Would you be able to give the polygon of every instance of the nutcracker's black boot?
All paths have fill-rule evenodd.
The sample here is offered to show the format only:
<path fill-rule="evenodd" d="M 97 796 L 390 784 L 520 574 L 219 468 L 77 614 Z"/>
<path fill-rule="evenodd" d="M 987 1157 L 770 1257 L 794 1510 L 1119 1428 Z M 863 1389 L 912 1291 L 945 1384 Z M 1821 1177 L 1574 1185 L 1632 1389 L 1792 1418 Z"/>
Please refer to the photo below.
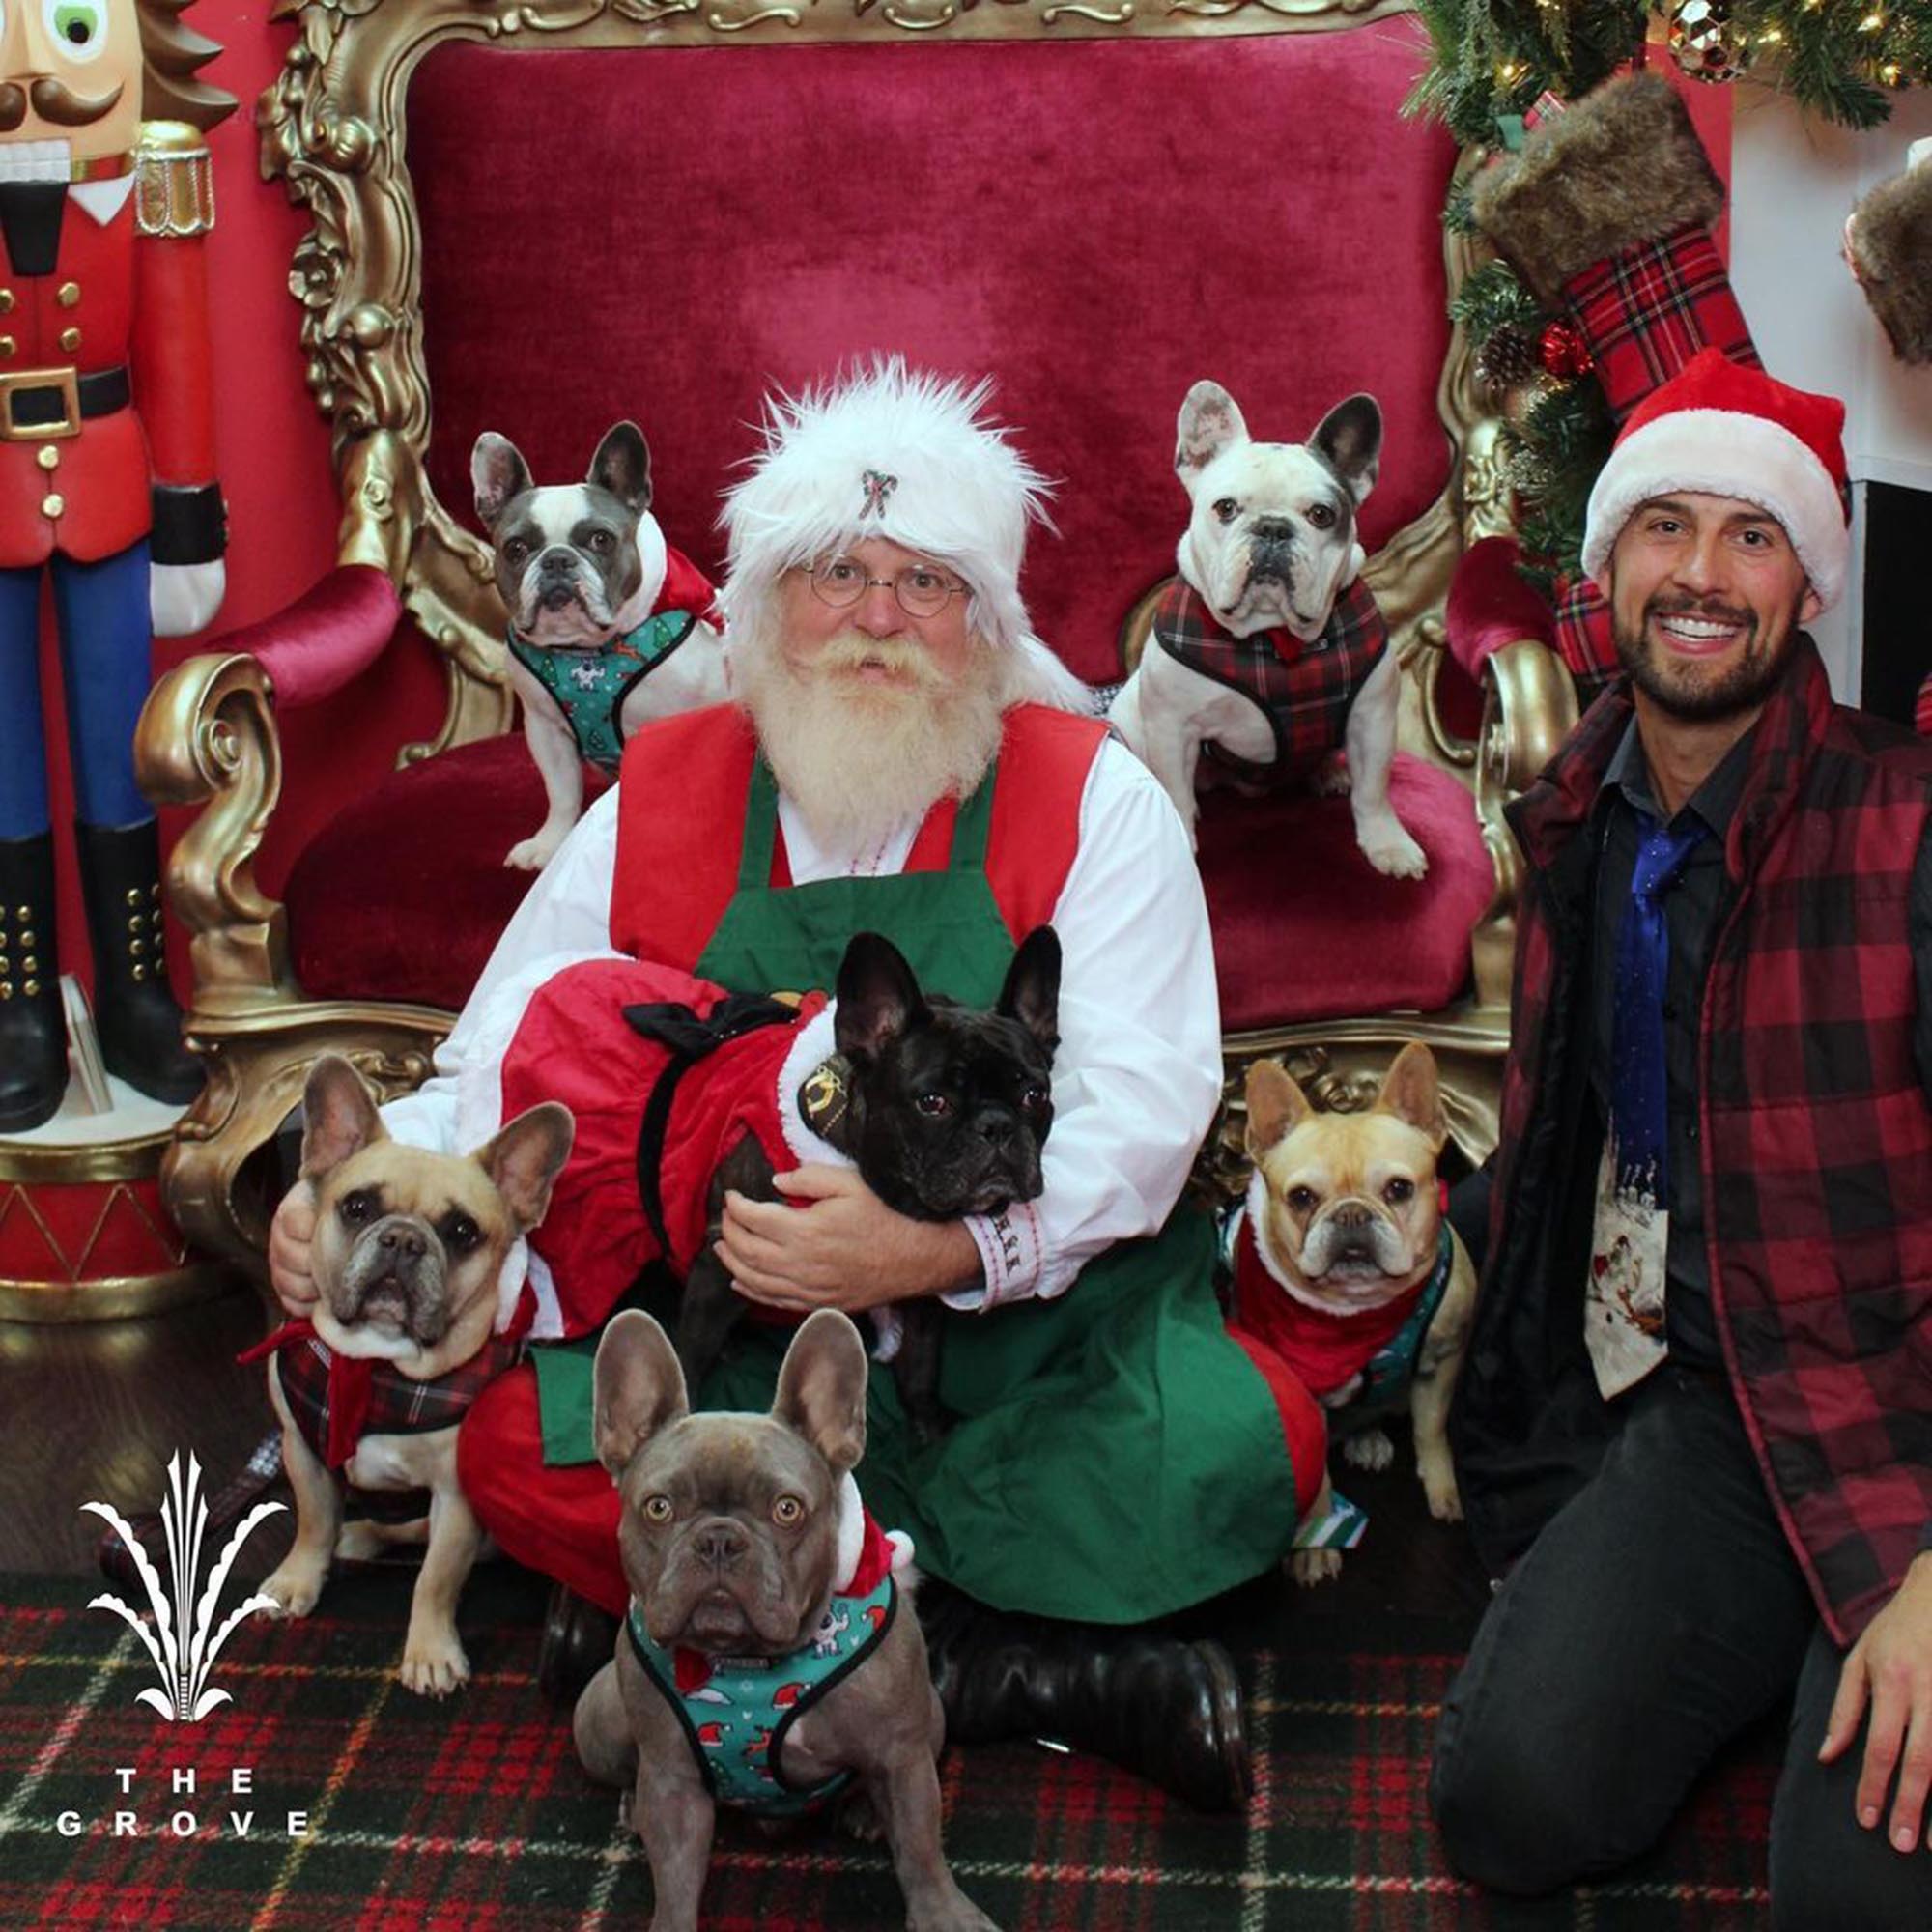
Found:
<path fill-rule="evenodd" d="M 1014 1736 L 1041 1736 L 1099 1755 L 1162 1786 L 1205 1812 L 1242 1809 L 1254 1789 L 1240 1688 L 1232 1660 L 1220 1643 L 1187 1642 L 1139 1626 L 1106 1627 L 992 1611 L 930 1577 L 921 1584 L 918 1604 L 935 1687 L 945 1707 L 949 1739 L 966 1744 Z"/>
<path fill-rule="evenodd" d="M 148 1096 L 167 1102 L 187 1102 L 200 1092 L 203 1076 L 199 1063 L 182 1042 L 182 1014 L 169 989 L 166 972 L 156 824 L 152 820 L 115 828 L 76 822 L 77 852 L 94 964 L 94 1008 L 102 1057 L 108 1069 Z"/>
<path fill-rule="evenodd" d="M 48 832 L 22 838 L 0 839 L 0 1134 L 25 1132 L 51 1118 L 61 1105 L 68 1075 L 66 1031 L 59 983 L 54 923 L 55 895 L 52 834 Z"/>
<path fill-rule="evenodd" d="M 553 1702 L 573 1704 L 597 1671 L 612 1659 L 619 1620 L 563 1584 L 555 1582 L 548 1602 L 538 1653 L 537 1682 Z"/>

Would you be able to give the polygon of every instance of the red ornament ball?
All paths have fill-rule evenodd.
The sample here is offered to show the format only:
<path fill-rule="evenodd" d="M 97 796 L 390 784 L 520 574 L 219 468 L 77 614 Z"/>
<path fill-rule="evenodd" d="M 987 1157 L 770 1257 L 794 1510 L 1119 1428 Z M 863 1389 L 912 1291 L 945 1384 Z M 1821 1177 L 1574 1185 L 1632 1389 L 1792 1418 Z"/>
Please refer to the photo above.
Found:
<path fill-rule="evenodd" d="M 1540 338 L 1539 358 L 1545 373 L 1560 380 L 1574 380 L 1587 374 L 1594 366 L 1593 359 L 1581 332 L 1568 321 L 1558 320 L 1548 324 Z"/>

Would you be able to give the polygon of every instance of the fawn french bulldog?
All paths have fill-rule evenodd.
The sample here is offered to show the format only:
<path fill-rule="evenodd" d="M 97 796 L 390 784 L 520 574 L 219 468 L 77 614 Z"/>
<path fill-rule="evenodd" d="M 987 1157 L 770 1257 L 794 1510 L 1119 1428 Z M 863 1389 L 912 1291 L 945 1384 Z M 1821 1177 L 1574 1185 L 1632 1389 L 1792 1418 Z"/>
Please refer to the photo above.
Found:
<path fill-rule="evenodd" d="M 296 1496 L 298 1528 L 290 1553 L 262 1587 L 287 1616 L 304 1616 L 315 1606 L 334 1556 L 366 1547 L 355 1524 L 345 1532 L 343 1485 L 376 1492 L 429 1492 L 425 1555 L 413 1594 L 400 1674 L 406 1688 L 443 1696 L 467 1681 L 469 1667 L 454 1623 L 457 1601 L 484 1536 L 456 1480 L 456 1426 L 475 1395 L 522 1353 L 515 1321 L 523 1272 L 512 1251 L 544 1217 L 554 1179 L 573 1144 L 574 1122 L 568 1109 L 553 1103 L 526 1110 L 473 1154 L 454 1157 L 390 1140 L 361 1077 L 346 1060 L 329 1054 L 317 1062 L 306 1083 L 301 1173 L 318 1196 L 311 1266 L 320 1297 L 309 1321 L 291 1323 L 242 1359 L 269 1356 L 270 1396 L 282 1426 L 285 1467 Z"/>
<path fill-rule="evenodd" d="M 1417 1466 L 1433 1517 L 1460 1520 L 1461 1504 L 1445 1430 L 1451 1398 L 1468 1337 L 1476 1288 L 1474 1269 L 1442 1214 L 1435 1168 L 1447 1137 L 1434 1055 L 1414 1041 L 1397 1055 L 1373 1107 L 1361 1113 L 1320 1112 L 1278 1062 L 1259 1061 L 1248 1068 L 1246 1145 L 1255 1167 L 1236 1260 L 1235 1319 L 1288 1362 L 1326 1409 L 1346 1459 L 1359 1468 L 1385 1468 L 1395 1453 L 1378 1420 L 1406 1403 L 1412 1416 Z M 1339 1572 L 1339 1550 L 1296 1549 L 1292 1565 L 1298 1581 L 1315 1582 Z M 1313 1515 L 1327 1513 L 1326 1486 Z"/>

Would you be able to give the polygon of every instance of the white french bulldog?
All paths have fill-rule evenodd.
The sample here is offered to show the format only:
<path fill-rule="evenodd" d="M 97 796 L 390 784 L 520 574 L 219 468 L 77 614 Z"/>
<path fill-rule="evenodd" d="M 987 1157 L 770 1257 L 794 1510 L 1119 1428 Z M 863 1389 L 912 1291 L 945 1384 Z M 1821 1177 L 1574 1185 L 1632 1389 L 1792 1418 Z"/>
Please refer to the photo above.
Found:
<path fill-rule="evenodd" d="M 1192 605 L 1199 626 L 1216 638 L 1213 674 L 1204 670 L 1171 617 L 1174 598 L 1164 598 L 1142 660 L 1111 707 L 1110 721 L 1168 790 L 1192 834 L 1196 817 L 1195 783 L 1203 744 L 1211 745 L 1244 777 L 1264 785 L 1309 775 L 1284 762 L 1287 727 L 1259 683 L 1243 682 L 1242 668 L 1263 665 L 1279 680 L 1290 674 L 1280 667 L 1336 647 L 1328 634 L 1338 599 L 1353 584 L 1365 557 L 1356 536 L 1356 513 L 1377 480 L 1382 433 L 1378 405 L 1367 394 L 1352 395 L 1330 411 L 1304 445 L 1255 441 L 1232 395 L 1205 379 L 1191 387 L 1179 415 L 1176 469 L 1193 500 L 1193 517 L 1176 551 L 1179 575 L 1206 611 Z M 1316 783 L 1321 789 L 1350 789 L 1358 846 L 1378 870 L 1396 877 L 1422 877 L 1428 861 L 1388 803 L 1388 783 L 1398 726 L 1401 668 L 1384 643 L 1378 654 L 1357 638 L 1362 675 L 1323 663 L 1321 679 L 1337 726 Z M 1268 644 L 1268 633 L 1282 633 L 1308 651 Z"/>
<path fill-rule="evenodd" d="M 470 458 L 476 510 L 495 548 L 497 582 L 512 620 L 508 671 L 522 705 L 526 739 L 545 784 L 548 814 L 537 833 L 512 846 L 504 864 L 534 870 L 546 864 L 582 811 L 582 762 L 614 771 L 624 744 L 642 723 L 724 699 L 724 655 L 717 631 L 696 612 L 688 625 L 667 622 L 671 613 L 653 611 L 668 579 L 668 550 L 660 526 L 648 512 L 652 495 L 648 445 L 636 424 L 622 420 L 604 436 L 582 484 L 535 487 L 524 458 L 507 439 L 492 431 L 479 436 Z"/>

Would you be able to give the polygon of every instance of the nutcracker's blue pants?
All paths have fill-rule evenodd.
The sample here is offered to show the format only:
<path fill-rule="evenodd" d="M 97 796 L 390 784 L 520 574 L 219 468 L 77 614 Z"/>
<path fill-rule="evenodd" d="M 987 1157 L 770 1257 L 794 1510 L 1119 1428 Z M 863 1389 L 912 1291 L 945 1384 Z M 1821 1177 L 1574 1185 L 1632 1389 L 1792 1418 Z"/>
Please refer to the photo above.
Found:
<path fill-rule="evenodd" d="M 99 562 L 80 563 L 57 554 L 50 561 L 77 814 L 87 824 L 124 827 L 150 819 L 155 811 L 134 781 L 133 732 L 151 682 L 150 557 L 146 539 Z M 26 838 L 50 826 L 39 672 L 39 609 L 42 567 L 0 570 L 0 838 Z"/>

